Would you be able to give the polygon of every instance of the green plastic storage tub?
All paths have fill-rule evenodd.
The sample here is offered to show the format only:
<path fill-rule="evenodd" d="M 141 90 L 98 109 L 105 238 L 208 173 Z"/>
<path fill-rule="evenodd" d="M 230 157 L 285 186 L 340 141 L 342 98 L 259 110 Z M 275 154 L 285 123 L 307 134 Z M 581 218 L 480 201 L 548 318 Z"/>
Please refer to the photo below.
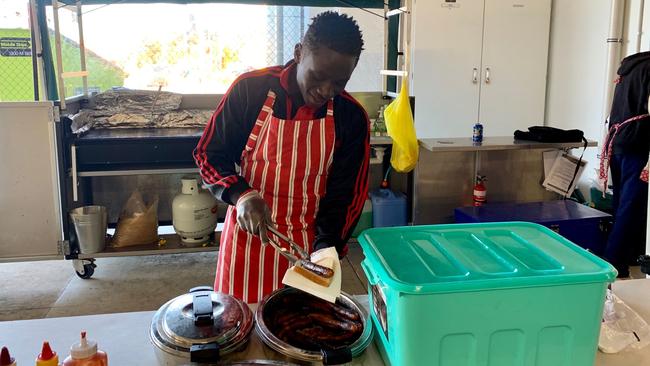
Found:
<path fill-rule="evenodd" d="M 543 226 L 534 223 L 498 223 L 443 225 L 368 229 L 358 238 L 366 257 L 361 264 L 368 278 L 372 320 L 377 331 L 375 338 L 386 364 L 396 366 L 593 366 L 607 284 L 614 281 L 617 272 L 611 265 Z"/>

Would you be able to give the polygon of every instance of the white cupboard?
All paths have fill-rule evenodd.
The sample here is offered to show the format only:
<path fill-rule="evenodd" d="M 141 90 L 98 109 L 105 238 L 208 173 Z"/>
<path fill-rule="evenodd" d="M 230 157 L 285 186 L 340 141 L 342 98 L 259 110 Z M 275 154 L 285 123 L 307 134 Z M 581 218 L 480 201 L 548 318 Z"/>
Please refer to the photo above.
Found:
<path fill-rule="evenodd" d="M 415 118 L 418 138 L 443 137 L 471 137 L 473 124 L 479 121 L 484 125 L 485 136 L 511 136 L 515 129 L 524 129 L 533 125 L 543 125 L 544 118 L 551 6 L 551 0 L 415 0 L 413 9 L 412 60 L 412 92 L 416 99 Z"/>

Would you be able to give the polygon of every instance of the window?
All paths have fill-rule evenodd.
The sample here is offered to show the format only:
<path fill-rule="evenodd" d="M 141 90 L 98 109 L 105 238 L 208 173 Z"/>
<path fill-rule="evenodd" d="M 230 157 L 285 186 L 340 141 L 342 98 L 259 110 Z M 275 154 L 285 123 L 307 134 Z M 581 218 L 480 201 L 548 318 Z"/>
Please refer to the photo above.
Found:
<path fill-rule="evenodd" d="M 21 101 L 34 100 L 34 84 L 32 60 L 32 48 L 29 21 L 28 2 L 24 0 L 0 0 L 0 47 L 0 101 Z"/>
<path fill-rule="evenodd" d="M 159 89 L 181 93 L 215 94 L 224 93 L 237 76 L 244 72 L 268 66 L 283 64 L 292 59 L 294 45 L 299 42 L 313 16 L 325 10 L 334 10 L 348 13 L 357 19 L 364 34 L 365 48 L 356 71 L 348 85 L 348 91 L 381 91 L 381 79 L 378 73 L 383 63 L 383 20 L 357 9 L 228 4 L 216 3 L 212 4 L 136 4 L 86 5 L 82 8 L 89 90 L 105 90 L 115 87 L 138 89 Z M 61 28 L 64 71 L 80 71 L 79 40 L 75 8 L 71 6 L 59 9 L 59 20 Z M 65 78 L 66 96 L 78 94 L 82 87 L 81 78 Z M 53 30 L 52 9 L 48 7 L 48 24 Z"/>

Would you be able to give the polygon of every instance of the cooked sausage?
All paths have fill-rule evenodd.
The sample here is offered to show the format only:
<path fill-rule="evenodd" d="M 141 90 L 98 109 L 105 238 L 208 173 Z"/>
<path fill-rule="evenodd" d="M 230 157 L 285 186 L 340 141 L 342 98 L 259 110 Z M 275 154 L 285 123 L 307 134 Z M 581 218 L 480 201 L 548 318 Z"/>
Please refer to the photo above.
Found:
<path fill-rule="evenodd" d="M 331 303 L 323 301 L 313 301 L 310 305 L 315 308 L 324 310 L 326 312 L 333 312 L 340 317 L 344 318 L 347 320 L 356 321 L 360 321 L 360 315 L 355 311 L 349 309 L 341 305 Z"/>
<path fill-rule="evenodd" d="M 323 331 L 323 328 L 319 329 L 316 327 L 310 328 L 298 330 L 297 333 L 303 336 L 319 342 L 340 343 L 352 339 L 353 337 L 355 341 L 359 337 L 357 333 L 350 332 L 346 332 L 335 334 L 333 334 L 330 332 Z"/>
<path fill-rule="evenodd" d="M 318 313 L 311 313 L 307 315 L 316 323 L 330 328 L 344 331 L 353 332 L 358 332 L 362 325 L 358 323 L 347 321 L 338 320 L 324 314 Z"/>
<path fill-rule="evenodd" d="M 272 321 L 274 324 L 282 326 L 289 324 L 294 321 L 298 318 L 302 317 L 304 315 L 294 312 L 287 312 L 289 313 L 281 314 L 277 314 L 277 316 Z"/>
<path fill-rule="evenodd" d="M 358 334 L 349 333 L 337 334 L 333 334 L 331 330 L 316 326 L 314 327 L 302 329 L 296 332 L 296 334 L 292 336 L 294 341 L 305 343 L 305 339 L 310 344 L 317 347 L 316 350 L 324 349 L 331 350 L 348 346 L 358 339 Z"/>
<path fill-rule="evenodd" d="M 311 272 L 321 277 L 325 278 L 329 278 L 333 277 L 334 273 L 333 269 L 322 266 L 312 262 L 306 260 L 302 260 L 301 263 L 302 267 Z"/>
<path fill-rule="evenodd" d="M 335 304 L 316 298 L 307 298 L 303 297 L 299 298 L 295 298 L 290 301 L 283 302 L 288 306 L 301 306 L 303 310 L 319 310 L 325 313 L 336 313 L 343 320 L 360 321 L 361 318 L 358 312 L 348 308 L 344 305 L 339 303 Z"/>
<path fill-rule="evenodd" d="M 300 316 L 302 317 L 295 318 L 289 323 L 279 323 L 279 329 L 276 336 L 281 339 L 287 336 L 287 334 L 296 332 L 312 325 L 312 321 L 309 317 L 305 316 Z"/>
<path fill-rule="evenodd" d="M 324 347 L 324 344 L 317 341 L 313 338 L 303 336 L 299 334 L 299 331 L 294 333 L 288 333 L 285 339 L 283 340 L 295 347 L 308 350 L 314 351 L 318 351 Z"/>
<path fill-rule="evenodd" d="M 316 351 L 323 349 L 332 350 L 348 346 L 356 341 L 363 331 L 363 324 L 361 320 L 361 314 L 357 311 L 348 307 L 344 303 L 333 304 L 312 296 L 302 293 L 291 293 L 280 298 L 269 306 L 265 312 L 264 319 L 269 329 L 275 336 L 291 345 L 302 349 Z"/>

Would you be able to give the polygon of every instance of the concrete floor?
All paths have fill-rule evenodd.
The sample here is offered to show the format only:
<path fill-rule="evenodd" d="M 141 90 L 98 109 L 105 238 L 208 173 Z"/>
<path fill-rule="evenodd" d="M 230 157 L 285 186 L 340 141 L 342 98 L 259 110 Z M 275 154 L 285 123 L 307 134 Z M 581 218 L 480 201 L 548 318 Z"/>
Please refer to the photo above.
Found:
<path fill-rule="evenodd" d="M 194 286 L 213 285 L 217 258 L 216 252 L 133 257 L 98 258 L 96 262 L 97 267 L 91 279 L 85 280 L 78 277 L 74 271 L 71 261 L 62 260 L 0 264 L 0 321 L 72 316 L 124 312 L 155 310 L 170 299 L 186 292 Z M 351 244 L 349 256 L 342 262 L 343 278 L 342 290 L 351 294 L 363 294 L 367 292 L 365 279 L 359 266 L 363 256 L 358 244 Z"/>

